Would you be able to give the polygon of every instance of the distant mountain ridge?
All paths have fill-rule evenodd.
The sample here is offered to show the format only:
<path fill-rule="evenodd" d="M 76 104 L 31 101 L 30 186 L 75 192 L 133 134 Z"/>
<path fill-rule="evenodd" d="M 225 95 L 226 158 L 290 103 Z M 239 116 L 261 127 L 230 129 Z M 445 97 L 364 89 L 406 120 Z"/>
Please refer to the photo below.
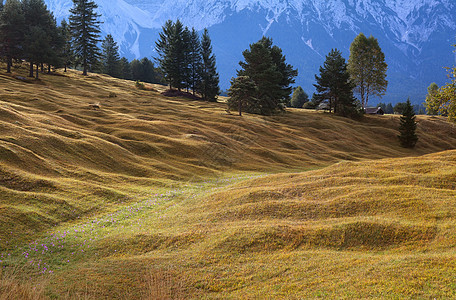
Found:
<path fill-rule="evenodd" d="M 283 49 L 289 62 L 298 68 L 300 74 L 297 81 L 309 94 L 313 91 L 314 75 L 324 60 L 325 55 L 333 48 L 338 48 L 343 51 L 344 56 L 348 59 L 350 43 L 359 32 L 375 36 L 386 55 L 389 66 L 388 77 L 390 84 L 387 94 L 382 101 L 404 101 L 409 95 L 415 103 L 423 101 L 427 86 L 435 80 L 439 85 L 445 82 L 445 72 L 442 67 L 454 64 L 454 56 L 451 45 L 455 43 L 456 29 L 456 4 L 450 0 L 303 0 L 210 0 L 176 1 L 116 0 L 112 1 L 96 0 L 103 22 L 102 29 L 104 33 L 111 33 L 120 45 L 122 54 L 129 58 L 148 56 L 154 56 L 154 43 L 161 27 L 167 19 L 181 19 L 185 25 L 200 30 L 208 26 L 212 38 L 220 72 L 222 88 L 227 88 L 245 49 L 264 35 L 272 37 L 275 43 Z M 73 5 L 71 0 L 47 0 L 48 7 L 60 19 L 68 16 L 68 9 Z"/>

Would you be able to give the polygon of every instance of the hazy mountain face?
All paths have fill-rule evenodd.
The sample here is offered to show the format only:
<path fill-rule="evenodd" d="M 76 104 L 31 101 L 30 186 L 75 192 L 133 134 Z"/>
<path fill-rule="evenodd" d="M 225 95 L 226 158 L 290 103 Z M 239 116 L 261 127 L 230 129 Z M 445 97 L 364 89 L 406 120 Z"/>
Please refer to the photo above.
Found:
<path fill-rule="evenodd" d="M 384 100 L 393 102 L 404 101 L 410 95 L 415 102 L 422 101 L 428 85 L 434 81 L 442 85 L 445 80 L 445 72 L 441 67 L 453 65 L 454 59 L 451 44 L 455 44 L 456 26 L 456 3 L 452 0 L 269 0 L 192 0 L 188 1 L 180 0 L 96 0 L 104 23 L 101 28 L 105 34 L 111 33 L 121 46 L 122 54 L 130 58 L 146 56 L 153 56 L 154 43 L 161 26 L 169 19 L 181 19 L 187 26 L 201 29 L 208 27 L 212 38 L 221 77 L 222 88 L 227 88 L 242 56 L 242 51 L 265 35 L 272 37 L 275 43 L 283 49 L 289 63 L 298 68 L 300 74 L 297 82 L 309 93 L 313 92 L 314 75 L 324 60 L 326 54 L 334 47 L 343 51 L 344 56 L 348 59 L 350 43 L 359 32 L 376 37 L 385 53 L 389 66 L 388 77 L 390 85 Z M 72 5 L 72 0 L 46 0 L 48 6 L 59 19 L 68 15 L 67 11 Z"/>

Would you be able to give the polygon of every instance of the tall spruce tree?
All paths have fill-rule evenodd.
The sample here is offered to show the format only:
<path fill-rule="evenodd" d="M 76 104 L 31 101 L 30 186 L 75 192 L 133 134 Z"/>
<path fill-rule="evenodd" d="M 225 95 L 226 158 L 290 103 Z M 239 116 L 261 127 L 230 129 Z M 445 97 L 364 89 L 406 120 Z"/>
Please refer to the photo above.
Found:
<path fill-rule="evenodd" d="M 387 65 L 385 61 L 385 56 L 380 47 L 377 40 L 372 35 L 368 38 L 361 32 L 353 41 L 350 47 L 350 54 L 348 64 L 348 69 L 352 80 L 355 85 L 355 92 L 360 95 L 362 105 L 364 109 L 367 107 L 369 96 L 372 95 L 380 97 L 383 96 L 386 90 L 388 83 L 386 79 Z"/>
<path fill-rule="evenodd" d="M 190 69 L 189 76 L 189 86 L 195 96 L 199 83 L 201 80 L 202 56 L 201 53 L 201 44 L 199 36 L 196 30 L 193 27 L 190 34 L 189 47 L 190 51 L 189 56 L 189 64 L 190 62 L 189 71 Z"/>
<path fill-rule="evenodd" d="M 179 19 L 175 23 L 170 20 L 168 20 L 162 28 L 162 32 L 159 34 L 159 38 L 155 45 L 155 48 L 158 54 L 157 61 L 166 81 L 172 90 L 173 87 L 181 90 L 185 85 L 185 77 L 187 69 L 186 62 L 186 46 L 184 39 L 184 26 Z"/>
<path fill-rule="evenodd" d="M 212 51 L 212 46 L 208 31 L 205 27 L 202 37 L 201 44 L 201 53 L 202 59 L 201 70 L 201 81 L 199 90 L 203 99 L 207 101 L 216 102 L 217 97 L 220 93 L 219 82 L 219 75 L 216 69 L 216 60 L 215 56 Z"/>
<path fill-rule="evenodd" d="M 320 76 L 315 75 L 316 82 L 315 87 L 317 92 L 315 96 L 321 104 L 322 101 L 328 102 L 330 113 L 333 109 L 334 113 L 344 116 L 353 116 L 356 114 L 355 105 L 355 99 L 353 96 L 353 84 L 350 79 L 350 75 L 347 70 L 347 65 L 345 60 L 342 56 L 340 51 L 336 49 L 332 49 L 330 53 L 326 57 L 325 64 L 319 68 Z"/>
<path fill-rule="evenodd" d="M 409 148 L 414 148 L 418 140 L 416 133 L 416 126 L 417 126 L 415 121 L 416 117 L 413 108 L 411 104 L 410 99 L 407 99 L 404 108 L 402 115 L 400 118 L 400 123 L 399 130 L 400 134 L 398 137 L 400 141 L 402 147 Z"/>
<path fill-rule="evenodd" d="M 74 55 L 71 42 L 72 37 L 71 34 L 70 27 L 66 20 L 64 18 L 61 22 L 60 28 L 60 33 L 62 40 L 62 45 L 60 54 L 63 66 L 64 66 L 64 72 L 68 72 L 67 71 L 68 66 L 72 65 L 74 61 Z"/>
<path fill-rule="evenodd" d="M 11 73 L 11 70 L 13 59 L 17 59 L 22 58 L 24 41 L 25 25 L 24 27 L 25 21 L 21 2 L 18 0 L 6 0 L 6 1 L 0 14 L 0 52 L 3 57 L 5 57 L 7 64 L 7 73 Z"/>
<path fill-rule="evenodd" d="M 117 44 L 111 34 L 108 34 L 105 38 L 102 43 L 102 57 L 103 71 L 104 73 L 114 77 L 120 77 L 120 61 L 119 48 Z"/>
<path fill-rule="evenodd" d="M 96 64 L 100 56 L 100 52 L 97 45 L 99 41 L 100 25 L 101 22 L 97 19 L 101 16 L 94 11 L 98 8 L 94 1 L 88 0 L 73 0 L 73 7 L 70 11 L 70 27 L 73 39 L 73 47 L 75 55 L 77 56 L 81 63 L 83 68 L 83 75 L 86 76 L 89 69 L 92 66 Z"/>

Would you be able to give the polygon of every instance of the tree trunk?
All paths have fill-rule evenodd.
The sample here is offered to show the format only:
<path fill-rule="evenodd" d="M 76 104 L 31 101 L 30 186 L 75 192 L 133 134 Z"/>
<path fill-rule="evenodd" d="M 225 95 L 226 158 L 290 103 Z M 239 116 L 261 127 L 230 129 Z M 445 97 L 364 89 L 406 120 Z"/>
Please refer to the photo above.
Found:
<path fill-rule="evenodd" d="M 36 78 L 38 81 L 39 77 L 39 65 L 37 62 L 36 67 Z"/>
<path fill-rule="evenodd" d="M 48 72 L 46 73 L 51 74 L 51 66 L 52 65 L 48 64 Z"/>
<path fill-rule="evenodd" d="M 66 74 L 67 70 L 67 65 L 65 63 L 64 67 L 64 71 Z"/>
<path fill-rule="evenodd" d="M 44 72 L 44 64 L 43 63 L 39 64 L 41 65 L 41 72 Z"/>
<path fill-rule="evenodd" d="M 32 77 L 33 79 L 34 75 L 34 66 L 33 62 L 30 62 L 30 64 L 29 77 Z"/>
<path fill-rule="evenodd" d="M 12 61 L 12 59 L 9 55 L 7 58 L 7 73 L 11 73 Z"/>
<path fill-rule="evenodd" d="M 240 98 L 239 101 L 239 116 L 242 116 L 242 102 Z"/>

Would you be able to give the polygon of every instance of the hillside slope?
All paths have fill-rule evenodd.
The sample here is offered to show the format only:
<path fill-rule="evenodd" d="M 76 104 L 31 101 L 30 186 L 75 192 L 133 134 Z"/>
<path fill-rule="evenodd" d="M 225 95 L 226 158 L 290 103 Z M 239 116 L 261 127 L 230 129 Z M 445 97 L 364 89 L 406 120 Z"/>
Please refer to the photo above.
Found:
<path fill-rule="evenodd" d="M 226 113 L 224 104 L 163 97 L 159 92 L 163 87 L 155 85 L 156 91 L 141 91 L 136 89 L 133 82 L 120 80 L 101 75 L 95 75 L 85 78 L 72 71 L 66 74 L 43 75 L 42 81 L 29 83 L 16 79 L 16 75 L 26 75 L 26 69 L 19 69 L 14 76 L 0 75 L 0 150 L 0 185 L 2 206 L 0 212 L 0 236 L 22 231 L 36 232 L 55 224 L 102 211 L 120 203 L 132 201 L 132 196 L 146 196 L 151 186 L 167 186 L 177 181 L 195 181 L 235 172 L 271 172 L 297 170 L 326 166 L 341 160 L 373 159 L 426 154 L 456 148 L 456 127 L 440 118 L 420 117 L 418 129 L 420 140 L 415 150 L 407 150 L 399 147 L 397 137 L 397 116 L 368 117 L 359 122 L 322 113 L 291 109 L 284 115 L 269 117 L 246 115 L 242 117 Z"/>

